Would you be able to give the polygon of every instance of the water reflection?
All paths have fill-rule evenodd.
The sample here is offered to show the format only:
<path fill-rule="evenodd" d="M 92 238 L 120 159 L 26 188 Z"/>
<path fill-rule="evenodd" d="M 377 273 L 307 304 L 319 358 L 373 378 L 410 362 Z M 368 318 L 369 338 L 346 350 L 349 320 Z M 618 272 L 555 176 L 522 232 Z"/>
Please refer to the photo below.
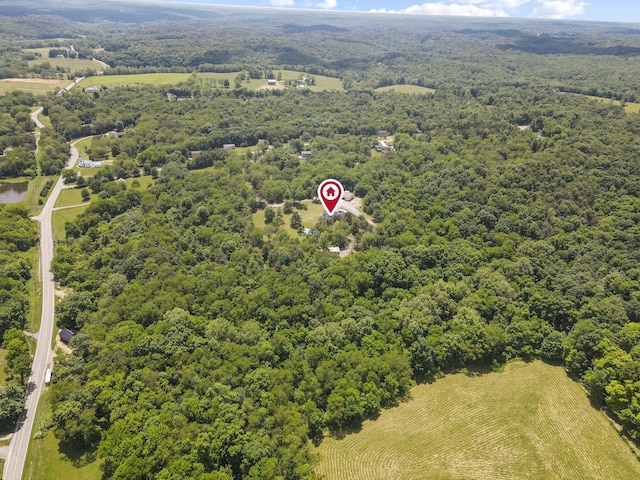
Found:
<path fill-rule="evenodd" d="M 28 189 L 28 182 L 12 183 L 6 183 L 0 185 L 0 203 L 16 203 L 21 201 L 25 196 Z"/>

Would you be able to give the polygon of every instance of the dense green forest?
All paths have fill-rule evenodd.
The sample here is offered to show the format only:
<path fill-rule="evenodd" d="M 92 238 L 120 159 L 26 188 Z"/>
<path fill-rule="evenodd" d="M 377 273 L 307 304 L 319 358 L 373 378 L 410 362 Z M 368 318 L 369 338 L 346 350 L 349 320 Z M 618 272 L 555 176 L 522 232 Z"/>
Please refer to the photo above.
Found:
<path fill-rule="evenodd" d="M 26 328 L 30 299 L 26 284 L 32 274 L 31 256 L 27 252 L 38 243 L 38 234 L 36 226 L 29 218 L 27 210 L 20 206 L 6 206 L 0 203 L 0 339 L 0 346 L 7 350 L 2 367 L 9 378 L 8 384 L 0 386 L 0 432 L 6 432 L 13 427 L 24 406 L 25 383 L 31 369 L 31 359 L 26 339 L 21 330 Z"/>
<path fill-rule="evenodd" d="M 413 381 L 466 366 L 498 365 L 511 358 L 538 358 L 565 363 L 570 372 L 587 385 L 593 400 L 612 409 L 632 438 L 638 438 L 638 319 L 640 286 L 637 266 L 639 117 L 614 107 L 544 90 L 509 88 L 488 96 L 446 94 L 414 95 L 361 91 L 346 93 L 287 92 L 263 96 L 241 91 L 203 95 L 185 102 L 168 101 L 162 88 L 104 90 L 98 98 L 79 94 L 52 99 L 49 110 L 60 134 L 83 123 L 125 126 L 125 137 L 96 144 L 117 154 L 115 165 L 90 183 L 103 197 L 67 227 L 67 244 L 59 247 L 54 269 L 60 282 L 74 291 L 58 305 L 59 324 L 81 331 L 74 339 L 75 355 L 62 360 L 56 370 L 54 423 L 61 440 L 98 446 L 108 478 L 199 476 L 202 472 L 222 471 L 234 478 L 307 478 L 311 473 L 306 439 L 320 440 L 324 432 L 348 429 L 401 397 Z M 353 216 L 319 225 L 322 235 L 290 237 L 281 227 L 261 231 L 252 222 L 251 212 L 262 207 L 256 198 L 273 201 L 310 199 L 319 182 L 331 174 L 360 196 L 377 224 L 375 230 Z M 220 152 L 207 168 L 194 170 L 190 150 L 216 148 L 227 139 L 250 145 L 265 137 L 275 147 L 257 158 Z M 160 177 L 151 189 L 128 188 L 108 180 L 161 166 Z M 353 234 L 358 252 L 346 258 L 333 257 L 322 246 Z M 395 153 L 372 153 L 378 128 L 395 135 Z M 314 153 L 310 161 L 299 161 L 294 144 L 302 136 Z M 86 116 L 69 125 L 75 111 Z"/>
<path fill-rule="evenodd" d="M 44 24 L 36 11 L 10 10 L 0 21 L 3 27 L 0 76 L 35 75 L 21 55 L 26 48 L 64 47 L 59 38 L 73 38 L 74 48 L 111 64 L 107 73 L 176 71 L 195 72 L 187 82 L 170 86 L 105 87 L 88 95 L 79 88 L 38 98 L 51 122 L 40 138 L 42 172 L 53 173 L 62 169 L 70 139 L 93 135 L 88 154 L 94 160 L 114 160 L 86 181 L 99 198 L 67 226 L 57 246 L 53 274 L 68 293 L 56 306 L 57 322 L 77 332 L 70 343 L 74 353 L 57 358 L 52 384 L 53 428 L 62 446 L 94 452 L 101 458 L 104 479 L 315 479 L 310 445 L 330 434 L 343 434 L 402 398 L 413 384 L 464 368 L 497 368 L 516 357 L 564 364 L 571 375 L 586 386 L 595 406 L 607 408 L 634 442 L 640 441 L 640 229 L 640 115 L 570 93 L 583 93 L 633 101 L 639 98 L 638 63 L 640 32 L 611 25 L 553 22 L 423 19 L 364 21 L 366 17 L 294 14 L 290 18 L 214 9 L 206 21 L 172 17 L 175 9 L 150 9 L 142 25 L 101 21 L 115 12 L 58 11 L 61 22 Z M 7 345 L 24 325 L 23 289 L 27 264 L 18 256 L 38 240 L 26 213 L 12 207 L 0 210 L 25 229 L 0 231 L 10 261 L 0 275 L 7 288 L 3 326 Z M 335 177 L 359 197 L 374 225 L 348 212 L 340 219 L 318 219 L 313 236 L 284 229 L 283 213 L 304 211 L 324 178 Z M 197 75 L 203 71 L 244 72 L 250 77 L 285 68 L 341 78 L 345 92 L 224 87 Z M 37 99 L 28 93 L 2 96 L 2 143 L 32 151 L 33 127 L 23 119 Z M 404 94 L 374 90 L 394 83 L 435 87 L 434 94 Z M 376 153 L 380 129 L 393 138 L 394 151 Z M 149 188 L 117 181 L 143 174 L 157 178 Z M 352 244 L 355 252 L 342 258 L 328 252 L 326 246 Z M 262 208 L 271 221 L 265 227 L 252 219 Z M 251 149 L 223 151 L 227 142 Z M 300 159 L 302 149 L 312 150 L 311 159 Z"/>

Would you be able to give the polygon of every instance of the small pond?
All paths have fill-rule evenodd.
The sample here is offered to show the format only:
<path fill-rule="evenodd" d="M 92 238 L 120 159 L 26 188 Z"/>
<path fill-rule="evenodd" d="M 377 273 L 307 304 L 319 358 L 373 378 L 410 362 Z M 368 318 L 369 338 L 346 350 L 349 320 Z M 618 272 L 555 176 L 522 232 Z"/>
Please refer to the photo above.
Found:
<path fill-rule="evenodd" d="M 27 192 L 28 188 L 28 182 L 24 182 L 16 183 L 10 183 L 8 182 L 0 185 L 0 203 L 16 203 L 21 201 L 25 196 Z"/>

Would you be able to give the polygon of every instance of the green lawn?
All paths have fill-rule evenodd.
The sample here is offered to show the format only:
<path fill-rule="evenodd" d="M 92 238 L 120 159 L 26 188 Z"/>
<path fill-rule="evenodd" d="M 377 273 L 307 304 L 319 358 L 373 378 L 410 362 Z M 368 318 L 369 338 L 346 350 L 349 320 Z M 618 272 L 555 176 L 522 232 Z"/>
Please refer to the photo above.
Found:
<path fill-rule="evenodd" d="M 64 207 L 86 203 L 82 198 L 81 193 L 82 189 L 75 188 L 71 189 L 65 189 L 61 191 L 59 196 L 53 208 Z M 97 195 L 93 194 L 92 193 L 90 201 L 97 198 Z"/>
<path fill-rule="evenodd" d="M 299 210 L 294 207 L 293 212 L 297 211 L 301 216 L 303 227 L 313 228 L 317 223 L 324 210 L 323 205 L 310 202 L 304 202 L 303 205 L 307 206 L 307 210 Z M 253 221 L 256 228 L 263 229 L 266 227 L 264 219 L 264 209 L 261 209 L 253 214 Z M 282 228 L 291 236 L 297 236 L 298 232 L 290 227 L 290 223 L 292 214 L 282 215 L 285 223 Z M 282 212 L 283 207 L 273 207 L 276 212 L 279 208 Z"/>
<path fill-rule="evenodd" d="M 401 93 L 416 93 L 420 94 L 435 93 L 435 89 L 424 87 L 412 85 L 393 85 L 377 88 L 376 91 L 393 91 Z"/>
<path fill-rule="evenodd" d="M 86 206 L 80 206 L 78 207 L 70 208 L 54 211 L 52 215 L 52 224 L 54 236 L 54 241 L 64 240 L 65 236 L 65 224 L 68 222 L 73 220 L 88 207 Z"/>
<path fill-rule="evenodd" d="M 132 183 L 137 180 L 140 185 L 141 190 L 146 190 L 148 187 L 154 183 L 154 180 L 151 175 L 145 175 L 147 176 L 134 177 L 126 179 L 126 182 L 127 188 L 130 188 Z"/>
<path fill-rule="evenodd" d="M 82 156 L 87 157 L 87 149 L 90 149 L 92 144 L 93 138 L 94 137 L 87 137 L 75 143 L 75 147 L 78 151 L 79 155 Z"/>
<path fill-rule="evenodd" d="M 36 414 L 34 426 L 25 464 L 23 479 L 70 480 L 97 480 L 101 478 L 101 473 L 99 467 L 99 461 L 95 460 L 94 455 L 76 451 L 61 452 L 58 442 L 54 435 L 52 430 L 48 430 L 43 438 L 37 438 L 40 430 L 49 423 L 52 415 L 49 394 L 45 393 L 40 400 Z"/>
<path fill-rule="evenodd" d="M 393 408 L 383 411 L 376 421 L 365 421 L 362 430 L 342 439 L 326 438 L 315 452 L 320 456 L 317 471 L 321 478 L 334 480 L 441 479 L 566 479 L 631 480 L 640 478 L 640 461 L 604 414 L 592 407 L 583 388 L 577 383 L 568 378 L 563 368 L 536 361 L 531 363 L 515 362 L 507 365 L 503 372 L 480 375 L 455 374 L 412 388 L 408 400 Z"/>
<path fill-rule="evenodd" d="M 73 188 L 69 189 L 63 189 L 60 193 L 58 198 L 53 208 L 66 207 L 82 204 L 87 202 L 83 201 L 81 193 L 82 189 L 80 188 Z M 144 176 L 128 178 L 126 181 L 127 188 L 131 187 L 132 183 L 137 179 L 141 189 L 146 190 L 154 181 L 150 175 L 148 176 Z M 82 173 L 86 173 L 99 170 L 100 169 L 82 169 Z M 89 202 L 90 202 L 98 198 L 97 194 L 91 194 Z M 87 188 L 90 192 L 92 191 Z"/>

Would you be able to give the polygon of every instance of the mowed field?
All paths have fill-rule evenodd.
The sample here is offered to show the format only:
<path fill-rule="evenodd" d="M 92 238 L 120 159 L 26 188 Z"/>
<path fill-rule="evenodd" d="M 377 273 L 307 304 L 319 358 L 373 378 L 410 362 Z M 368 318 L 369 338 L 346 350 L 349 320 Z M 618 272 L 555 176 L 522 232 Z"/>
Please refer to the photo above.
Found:
<path fill-rule="evenodd" d="M 0 80 L 0 95 L 16 90 L 29 91 L 37 94 L 56 90 L 56 88 L 63 88 L 71 82 L 67 80 L 44 79 L 36 78 L 8 78 Z"/>
<path fill-rule="evenodd" d="M 138 85 L 170 85 L 186 81 L 193 75 L 189 73 L 153 73 L 149 74 L 113 75 L 106 75 L 86 78 L 77 84 L 79 88 L 107 86 Z M 242 86 L 249 89 L 268 88 L 283 88 L 284 81 L 296 79 L 300 76 L 300 72 L 289 71 L 285 70 L 280 71 L 276 70 L 274 74 L 281 73 L 283 80 L 275 87 L 268 87 L 266 79 L 255 79 L 243 82 Z M 307 88 L 311 90 L 343 90 L 340 79 L 316 75 L 312 75 L 316 84 Z M 239 72 L 223 73 L 196 73 L 196 79 L 216 81 L 216 85 L 221 86 L 226 78 L 233 89 L 235 79 Z"/>
<path fill-rule="evenodd" d="M 583 97 L 603 103 L 612 104 L 610 105 L 621 106 L 621 101 L 603 97 L 601 97 L 588 95 L 574 94 Z M 624 108 L 627 113 L 640 113 L 640 103 L 626 102 Z"/>
<path fill-rule="evenodd" d="M 41 57 L 27 62 L 29 66 L 38 65 L 44 63 L 48 63 L 53 67 L 61 67 L 65 69 L 69 69 L 72 72 L 82 70 L 104 70 L 104 67 L 98 63 L 89 59 L 69 58 L 51 58 L 48 56 L 50 48 L 55 48 L 53 47 L 43 47 L 45 48 L 25 49 L 25 52 L 39 53 Z M 68 51 L 70 50 L 65 47 L 59 47 L 59 49 L 64 49 Z"/>
<path fill-rule="evenodd" d="M 347 435 L 344 439 L 326 438 L 316 450 L 320 460 L 316 470 L 322 479 L 330 480 L 509 479 L 566 479 L 631 480 L 640 478 L 640 462 L 603 413 L 593 408 L 581 386 L 567 377 L 562 367 L 551 366 L 537 361 L 529 364 L 518 362 L 508 364 L 503 372 L 472 376 L 463 373 L 445 376 L 431 384 L 419 385 L 411 390 L 410 399 L 396 407 L 383 411 L 377 420 L 365 422 L 360 432 Z"/>
<path fill-rule="evenodd" d="M 416 93 L 420 94 L 435 93 L 435 89 L 424 87 L 412 85 L 392 85 L 388 86 L 382 87 L 376 89 L 376 91 L 395 91 L 401 93 Z"/>

